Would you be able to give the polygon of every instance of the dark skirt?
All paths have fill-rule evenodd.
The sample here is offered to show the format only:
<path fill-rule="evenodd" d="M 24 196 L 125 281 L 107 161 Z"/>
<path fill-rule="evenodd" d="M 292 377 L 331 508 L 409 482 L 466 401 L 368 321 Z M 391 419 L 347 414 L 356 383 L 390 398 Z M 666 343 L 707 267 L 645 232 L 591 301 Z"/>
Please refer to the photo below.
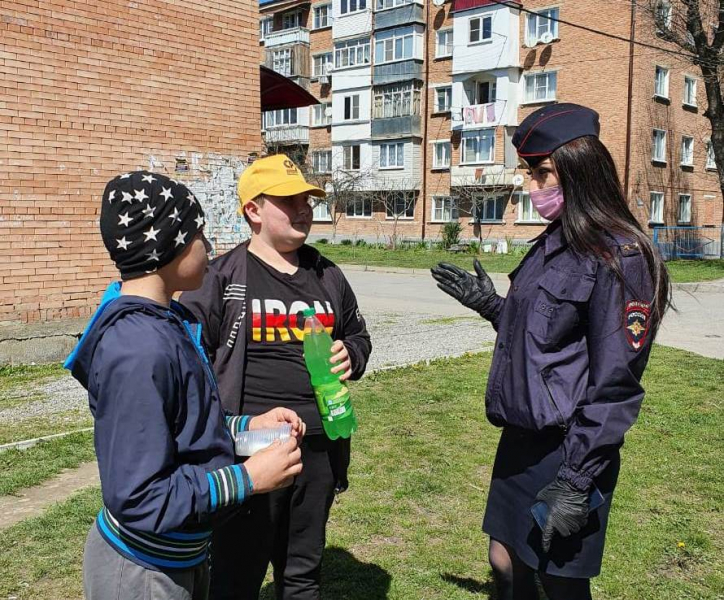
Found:
<path fill-rule="evenodd" d="M 588 524 L 578 533 L 566 538 L 555 535 L 548 556 L 543 553 L 541 545 L 541 532 L 530 512 L 539 491 L 555 479 L 563 458 L 563 435 L 559 433 L 538 433 L 509 428 L 504 428 L 497 451 L 482 530 L 492 538 L 511 547 L 525 564 L 534 569 L 555 576 L 573 578 L 591 578 L 600 574 L 607 522 L 620 465 L 619 453 L 615 452 L 611 463 L 595 481 L 606 501 L 601 507 L 590 513 Z"/>

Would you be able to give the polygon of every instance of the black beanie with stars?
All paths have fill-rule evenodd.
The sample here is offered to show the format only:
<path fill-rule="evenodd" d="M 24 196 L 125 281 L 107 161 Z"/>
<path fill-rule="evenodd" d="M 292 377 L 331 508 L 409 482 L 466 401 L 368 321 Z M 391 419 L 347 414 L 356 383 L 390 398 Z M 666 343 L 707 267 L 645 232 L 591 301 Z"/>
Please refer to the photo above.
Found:
<path fill-rule="evenodd" d="M 100 218 L 100 228 L 103 241 L 123 280 L 133 279 L 156 271 L 174 260 L 204 227 L 204 213 L 199 203 L 186 186 L 163 175 L 142 170 L 117 176 L 108 183 L 103 194 Z"/>

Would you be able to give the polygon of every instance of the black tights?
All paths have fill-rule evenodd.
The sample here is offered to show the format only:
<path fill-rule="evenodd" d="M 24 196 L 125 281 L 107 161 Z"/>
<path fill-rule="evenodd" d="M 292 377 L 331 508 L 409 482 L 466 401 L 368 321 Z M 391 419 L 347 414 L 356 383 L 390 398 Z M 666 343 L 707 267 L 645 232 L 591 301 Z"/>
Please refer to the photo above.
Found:
<path fill-rule="evenodd" d="M 491 539 L 489 551 L 489 559 L 495 579 L 498 600 L 540 600 L 538 589 L 535 579 L 535 571 L 522 562 L 511 548 L 496 540 Z M 546 596 L 550 600 L 592 600 L 590 589 L 590 580 L 558 577 L 539 572 L 538 575 Z"/>

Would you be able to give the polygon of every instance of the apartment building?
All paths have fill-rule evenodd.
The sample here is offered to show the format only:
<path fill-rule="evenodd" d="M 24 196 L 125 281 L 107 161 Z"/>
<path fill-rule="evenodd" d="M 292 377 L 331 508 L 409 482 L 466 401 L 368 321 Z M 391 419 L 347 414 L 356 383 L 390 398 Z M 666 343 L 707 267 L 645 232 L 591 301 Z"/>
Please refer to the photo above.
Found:
<path fill-rule="evenodd" d="M 656 22 L 640 8 L 635 14 L 614 0 L 526 0 L 519 4 L 494 0 L 438 0 L 426 4 L 413 0 L 338 0 L 315 2 L 268 0 L 261 3 L 261 42 L 265 63 L 308 86 L 321 102 L 307 111 L 265 117 L 264 137 L 271 150 L 291 151 L 343 201 L 315 208 L 315 237 L 357 238 L 383 242 L 396 238 L 436 240 L 447 222 L 458 220 L 463 227 L 463 238 L 487 241 L 532 239 L 546 226 L 529 201 L 526 176 L 511 142 L 517 124 L 534 110 L 552 102 L 574 102 L 589 105 L 601 114 L 602 138 L 612 152 L 636 215 L 644 226 L 679 225 L 722 227 L 722 197 L 708 142 L 704 87 L 693 67 L 669 52 L 660 32 L 666 25 L 670 2 L 662 0 Z M 664 49 L 642 49 L 627 42 L 633 32 L 635 39 Z"/>

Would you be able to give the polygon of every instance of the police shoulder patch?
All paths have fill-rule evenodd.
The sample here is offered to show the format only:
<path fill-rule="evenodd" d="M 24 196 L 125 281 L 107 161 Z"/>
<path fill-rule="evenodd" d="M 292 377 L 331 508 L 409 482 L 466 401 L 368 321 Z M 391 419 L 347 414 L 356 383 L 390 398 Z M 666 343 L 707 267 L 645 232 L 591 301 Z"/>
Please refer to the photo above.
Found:
<path fill-rule="evenodd" d="M 624 324 L 627 340 L 631 348 L 637 351 L 643 347 L 649 329 L 650 321 L 650 303 L 634 300 L 627 302 L 625 307 Z"/>

